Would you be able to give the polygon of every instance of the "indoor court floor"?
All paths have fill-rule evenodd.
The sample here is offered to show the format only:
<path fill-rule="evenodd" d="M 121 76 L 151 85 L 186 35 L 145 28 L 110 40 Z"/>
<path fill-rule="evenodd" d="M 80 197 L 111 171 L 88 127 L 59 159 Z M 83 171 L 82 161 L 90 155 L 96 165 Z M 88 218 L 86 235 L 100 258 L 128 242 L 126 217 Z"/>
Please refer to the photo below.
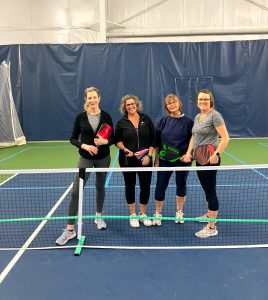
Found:
<path fill-rule="evenodd" d="M 53 250 L 0 251 L 0 299 L 10 300 L 25 299 L 29 300 L 62 299 L 127 299 L 131 300 L 138 299 L 193 299 L 220 300 L 224 299 L 245 300 L 262 300 L 267 299 L 268 255 L 268 248 L 222 249 L 136 250 L 94 249 L 83 249 L 81 256 L 73 256 L 73 249 L 60 249 Z M 67 142 L 42 143 L 29 143 L 20 147 L 0 149 L 0 170 L 67 168 L 75 168 L 77 159 L 77 150 Z M 232 139 L 223 157 L 223 165 L 268 164 L 268 138 L 264 139 Z M 117 150 L 113 147 L 111 166 L 117 167 Z M 265 179 L 268 185 L 267 175 Z"/>

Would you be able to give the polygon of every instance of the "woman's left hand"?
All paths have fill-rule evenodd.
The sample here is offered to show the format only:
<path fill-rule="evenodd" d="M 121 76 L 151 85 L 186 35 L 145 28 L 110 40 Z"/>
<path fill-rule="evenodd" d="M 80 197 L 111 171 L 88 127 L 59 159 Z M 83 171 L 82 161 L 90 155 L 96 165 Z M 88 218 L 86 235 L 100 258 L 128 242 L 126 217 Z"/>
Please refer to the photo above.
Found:
<path fill-rule="evenodd" d="M 147 154 L 143 159 L 142 161 L 142 165 L 145 166 L 146 166 L 150 163 L 151 159 Z"/>
<path fill-rule="evenodd" d="M 192 160 L 192 156 L 186 153 L 187 154 L 182 155 L 181 161 L 185 163 L 190 163 Z"/>
<path fill-rule="evenodd" d="M 99 138 L 94 138 L 94 142 L 96 146 L 105 145 L 109 144 L 108 143 L 108 140 L 101 137 L 97 137 Z"/>
<path fill-rule="evenodd" d="M 213 156 L 212 154 L 208 161 L 210 164 L 214 165 L 218 163 L 219 162 L 219 158 L 214 152 Z"/>

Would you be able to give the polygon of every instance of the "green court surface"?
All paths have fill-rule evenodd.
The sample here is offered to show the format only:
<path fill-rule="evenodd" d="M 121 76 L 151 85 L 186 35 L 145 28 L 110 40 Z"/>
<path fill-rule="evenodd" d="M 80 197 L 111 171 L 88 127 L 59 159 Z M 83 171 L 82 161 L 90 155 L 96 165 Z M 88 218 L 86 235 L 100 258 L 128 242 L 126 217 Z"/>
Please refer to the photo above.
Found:
<path fill-rule="evenodd" d="M 78 160 L 78 149 L 67 142 L 30 142 L 25 145 L 17 147 L 3 148 L 0 149 L 0 169 L 3 170 L 26 169 L 44 169 L 67 168 L 75 168 Z M 256 138 L 252 139 L 231 139 L 231 140 L 225 152 L 222 156 L 222 165 L 232 165 L 255 164 L 268 164 L 268 138 Z M 118 151 L 116 147 L 112 145 L 111 150 L 112 157 L 111 166 L 118 167 L 117 154 Z"/>

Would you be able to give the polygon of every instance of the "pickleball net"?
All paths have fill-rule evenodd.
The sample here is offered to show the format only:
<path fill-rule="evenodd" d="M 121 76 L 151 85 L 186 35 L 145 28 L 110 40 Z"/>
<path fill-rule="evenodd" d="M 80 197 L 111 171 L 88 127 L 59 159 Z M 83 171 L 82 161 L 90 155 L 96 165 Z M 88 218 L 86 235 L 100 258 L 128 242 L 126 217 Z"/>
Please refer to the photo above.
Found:
<path fill-rule="evenodd" d="M 139 228 L 134 228 L 129 225 L 130 218 L 125 196 L 125 188 L 122 171 L 134 171 L 129 168 L 89 169 L 91 175 L 83 191 L 81 215 L 70 217 L 80 224 L 76 231 L 86 238 L 83 248 L 161 249 L 166 248 L 195 248 L 268 247 L 268 165 L 244 165 L 242 166 L 207 167 L 167 168 L 145 168 L 135 169 L 141 172 L 152 172 L 151 192 L 147 210 L 147 218 L 153 221 L 155 208 L 154 203 L 154 194 L 157 176 L 157 172 L 173 171 L 166 193 L 161 222 L 161 226 L 144 226 L 141 222 Z M 38 170 L 0 171 L 0 226 L 1 230 L 0 243 L 0 250 L 35 249 L 49 249 L 67 247 L 75 248 L 78 242 L 77 238 L 71 240 L 64 246 L 60 247 L 55 245 L 55 241 L 61 234 L 66 225 L 68 219 L 67 212 L 71 194 L 73 178 L 79 169 Z M 196 170 L 217 170 L 217 190 L 220 206 L 217 221 L 218 236 L 202 239 L 195 236 L 196 232 L 206 225 L 206 220 L 202 219 L 198 221 L 197 217 L 204 215 L 207 211 L 207 204 L 205 196 L 197 177 Z M 187 197 L 184 207 L 184 223 L 175 223 L 176 201 L 175 171 L 185 171 L 189 171 L 187 183 Z M 107 172 L 105 185 L 106 193 L 102 217 L 108 226 L 106 230 L 98 230 L 95 223 L 96 199 L 95 177 L 97 172 Z M 136 194 L 137 214 L 139 206 L 139 181 L 137 177 Z"/>

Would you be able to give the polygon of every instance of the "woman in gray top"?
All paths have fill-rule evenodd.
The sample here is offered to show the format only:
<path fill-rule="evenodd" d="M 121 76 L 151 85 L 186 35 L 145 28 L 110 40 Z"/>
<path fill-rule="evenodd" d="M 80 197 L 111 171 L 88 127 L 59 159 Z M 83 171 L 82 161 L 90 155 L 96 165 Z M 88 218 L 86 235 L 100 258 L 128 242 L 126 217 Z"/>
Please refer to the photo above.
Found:
<path fill-rule="evenodd" d="M 197 92 L 196 105 L 200 109 L 200 113 L 195 117 L 194 124 L 192 131 L 192 137 L 187 151 L 183 158 L 183 162 L 190 162 L 192 158 L 192 154 L 198 146 L 209 144 L 213 145 L 215 152 L 210 157 L 206 166 L 213 165 L 220 165 L 220 156 L 229 143 L 229 136 L 223 119 L 220 113 L 214 109 L 214 98 L 212 92 L 209 90 L 204 89 Z M 215 224 L 218 213 L 219 205 L 216 189 L 216 178 L 217 170 L 210 170 L 206 171 L 197 171 L 198 177 L 206 196 L 206 199 L 208 203 L 208 212 L 204 215 L 200 217 L 200 221 L 204 221 L 207 217 L 209 220 L 208 224 L 201 230 L 195 233 L 196 236 L 200 238 L 205 238 L 218 235 L 218 231 Z M 198 161 L 195 165 L 199 166 Z"/>

